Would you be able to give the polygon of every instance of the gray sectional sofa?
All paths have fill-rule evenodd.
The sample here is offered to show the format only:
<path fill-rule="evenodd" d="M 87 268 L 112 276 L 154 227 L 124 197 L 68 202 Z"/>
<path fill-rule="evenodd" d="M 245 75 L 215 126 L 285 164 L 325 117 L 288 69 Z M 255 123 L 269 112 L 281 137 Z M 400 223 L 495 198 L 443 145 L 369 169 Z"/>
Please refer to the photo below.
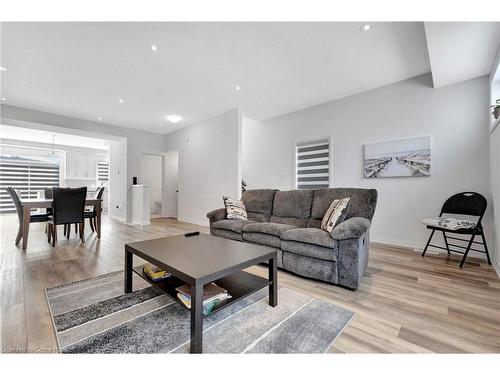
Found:
<path fill-rule="evenodd" d="M 278 249 L 278 266 L 300 275 L 356 289 L 367 265 L 368 259 L 369 231 L 377 200 L 377 191 L 373 189 L 339 188 L 281 191 L 268 189 L 246 190 L 242 198 L 247 210 L 248 220 L 227 220 L 224 207 L 207 213 L 210 223 L 210 231 L 212 235 L 274 247 Z M 350 207 L 346 219 L 335 227 L 331 234 L 320 229 L 322 218 L 333 200 L 350 197 Z"/>

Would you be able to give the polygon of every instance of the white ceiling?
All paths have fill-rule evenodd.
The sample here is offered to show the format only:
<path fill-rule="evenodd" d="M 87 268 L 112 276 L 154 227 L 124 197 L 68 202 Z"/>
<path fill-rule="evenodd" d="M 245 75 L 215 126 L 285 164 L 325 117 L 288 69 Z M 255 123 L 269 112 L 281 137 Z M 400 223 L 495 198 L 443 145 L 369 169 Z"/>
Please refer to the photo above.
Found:
<path fill-rule="evenodd" d="M 500 44 L 500 22 L 426 22 L 425 27 L 430 63 L 432 69 L 433 83 L 436 88 L 489 74 Z"/>
<path fill-rule="evenodd" d="M 8 104 L 82 118 L 95 121 L 100 115 L 105 123 L 164 133 L 239 106 L 245 116 L 260 120 L 396 82 L 429 72 L 430 68 L 423 23 L 411 22 L 372 23 L 369 32 L 360 31 L 361 23 L 331 23 L 2 23 L 1 28 L 1 65 L 8 69 L 2 73 L 1 94 Z M 160 126 L 166 114 L 178 114 L 186 118 L 181 124 Z M 156 53 L 150 47 L 153 43 L 159 47 Z M 241 87 L 240 91 L 235 90 L 236 85 Z M 124 98 L 123 105 L 117 101 Z"/>
<path fill-rule="evenodd" d="M 56 145 L 72 146 L 77 147 L 109 150 L 109 141 L 102 139 L 81 136 L 69 134 L 58 133 L 35 129 L 0 124 L 0 140 L 4 143 L 8 143 L 7 140 L 15 140 L 40 143 L 46 143 L 47 147 L 51 147 L 53 140 Z M 52 137 L 54 134 L 54 140 Z"/>

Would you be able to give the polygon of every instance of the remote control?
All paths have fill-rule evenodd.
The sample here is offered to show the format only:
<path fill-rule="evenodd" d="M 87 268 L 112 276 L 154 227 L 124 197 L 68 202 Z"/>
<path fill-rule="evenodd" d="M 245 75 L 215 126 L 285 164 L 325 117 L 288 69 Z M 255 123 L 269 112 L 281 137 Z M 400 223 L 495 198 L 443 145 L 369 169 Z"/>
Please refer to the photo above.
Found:
<path fill-rule="evenodd" d="M 193 232 L 189 232 L 185 233 L 186 238 L 187 237 L 199 235 L 200 233 L 199 231 L 195 231 Z"/>

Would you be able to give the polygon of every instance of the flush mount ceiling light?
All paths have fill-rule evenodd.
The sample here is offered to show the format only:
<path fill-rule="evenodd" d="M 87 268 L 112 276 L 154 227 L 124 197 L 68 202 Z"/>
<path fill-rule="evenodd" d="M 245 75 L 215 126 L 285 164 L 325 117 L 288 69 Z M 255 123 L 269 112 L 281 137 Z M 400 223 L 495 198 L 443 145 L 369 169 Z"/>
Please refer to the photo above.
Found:
<path fill-rule="evenodd" d="M 361 31 L 369 31 L 371 27 L 371 25 L 369 24 L 365 24 L 361 27 Z"/>
<path fill-rule="evenodd" d="M 2 66 L 0 66 L 0 71 L 4 72 L 8 70 Z"/>
<path fill-rule="evenodd" d="M 238 84 L 235 88 L 236 91 L 240 91 L 241 88 Z"/>
<path fill-rule="evenodd" d="M 151 44 L 151 50 L 155 52 L 159 49 L 158 48 L 157 46 L 153 44 L 152 46 Z"/>
<path fill-rule="evenodd" d="M 118 99 L 118 102 L 121 104 L 125 103 L 124 102 L 124 100 L 122 99 Z"/>
<path fill-rule="evenodd" d="M 183 118 L 181 116 L 177 115 L 167 115 L 166 118 L 169 122 L 174 123 L 174 124 L 180 122 Z"/>
<path fill-rule="evenodd" d="M 6 101 L 7 100 L 4 96 L 3 98 L 2 96 L 1 101 Z"/>

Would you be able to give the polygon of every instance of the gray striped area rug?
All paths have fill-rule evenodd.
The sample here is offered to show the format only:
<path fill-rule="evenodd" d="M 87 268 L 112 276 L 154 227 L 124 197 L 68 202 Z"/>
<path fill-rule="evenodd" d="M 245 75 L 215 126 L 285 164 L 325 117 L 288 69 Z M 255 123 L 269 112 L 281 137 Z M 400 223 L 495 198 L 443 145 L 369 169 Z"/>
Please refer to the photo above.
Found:
<path fill-rule="evenodd" d="M 46 295 L 54 326 L 60 351 L 64 353 L 185 353 L 189 352 L 190 314 L 187 310 L 139 277 L 135 275 L 133 293 L 123 294 L 123 273 L 122 271 L 49 289 L 46 289 Z M 325 353 L 354 316 L 353 312 L 288 288 L 280 288 L 278 294 L 278 306 L 273 308 L 268 305 L 267 287 L 220 310 L 204 319 L 203 353 Z"/>

